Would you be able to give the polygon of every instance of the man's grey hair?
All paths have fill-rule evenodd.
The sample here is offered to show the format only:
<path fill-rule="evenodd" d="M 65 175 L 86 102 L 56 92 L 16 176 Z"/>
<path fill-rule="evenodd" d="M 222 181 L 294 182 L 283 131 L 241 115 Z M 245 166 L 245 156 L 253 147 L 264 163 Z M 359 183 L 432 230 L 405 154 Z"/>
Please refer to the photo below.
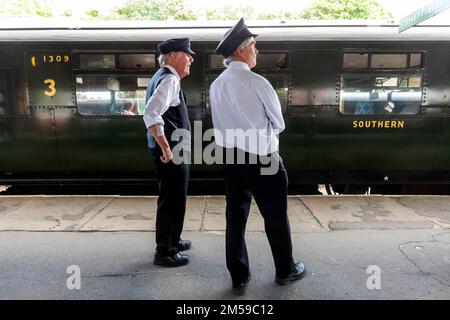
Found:
<path fill-rule="evenodd" d="M 168 55 L 169 54 L 161 54 L 158 58 L 158 62 L 160 66 L 160 67 L 164 67 L 166 64 L 167 59 Z"/>
<path fill-rule="evenodd" d="M 246 49 L 249 45 L 250 47 L 251 42 L 254 41 L 254 37 L 248 37 L 250 38 L 246 38 L 232 54 L 228 57 L 223 59 L 223 65 L 227 68 L 229 64 L 236 59 L 236 51 L 238 48 L 241 49 Z"/>

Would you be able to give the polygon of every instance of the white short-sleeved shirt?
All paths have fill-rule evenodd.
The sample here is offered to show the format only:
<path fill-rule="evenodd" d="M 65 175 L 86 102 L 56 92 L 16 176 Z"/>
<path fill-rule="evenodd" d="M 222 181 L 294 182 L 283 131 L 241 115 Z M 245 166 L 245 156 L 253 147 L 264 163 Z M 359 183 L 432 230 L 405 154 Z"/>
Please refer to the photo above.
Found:
<path fill-rule="evenodd" d="M 164 68 L 168 68 L 173 73 L 166 75 L 150 97 L 146 105 L 144 112 L 144 117 L 143 117 L 146 127 L 149 128 L 154 125 L 157 125 L 159 135 L 161 135 L 164 131 L 163 127 L 164 123 L 162 116 L 168 109 L 169 107 L 176 106 L 180 104 L 179 96 L 180 92 L 180 77 L 174 68 L 167 64 Z"/>
<path fill-rule="evenodd" d="M 267 79 L 251 71 L 247 64 L 239 61 L 233 61 L 211 85 L 210 94 L 211 113 L 214 127 L 216 144 L 223 147 L 232 148 L 236 147 L 250 153 L 261 155 L 266 155 L 278 151 L 279 142 L 277 135 L 285 129 L 285 125 L 278 96 Z"/>

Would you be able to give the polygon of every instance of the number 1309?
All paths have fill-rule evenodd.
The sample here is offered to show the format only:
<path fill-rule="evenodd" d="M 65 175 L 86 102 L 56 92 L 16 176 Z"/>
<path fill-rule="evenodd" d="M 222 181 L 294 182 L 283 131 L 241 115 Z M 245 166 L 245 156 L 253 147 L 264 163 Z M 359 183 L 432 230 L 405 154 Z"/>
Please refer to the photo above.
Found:
<path fill-rule="evenodd" d="M 43 62 L 46 63 L 59 63 L 63 62 L 65 63 L 69 62 L 70 58 L 69 55 L 63 55 L 65 56 L 57 55 L 44 55 L 43 58 Z"/>

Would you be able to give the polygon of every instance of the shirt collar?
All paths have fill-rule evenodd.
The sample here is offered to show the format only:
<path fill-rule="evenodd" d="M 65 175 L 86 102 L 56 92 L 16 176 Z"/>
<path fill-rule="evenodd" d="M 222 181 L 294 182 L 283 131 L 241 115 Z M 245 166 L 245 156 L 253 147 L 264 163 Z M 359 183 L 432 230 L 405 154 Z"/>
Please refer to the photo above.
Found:
<path fill-rule="evenodd" d="M 250 71 L 250 70 L 249 66 L 245 63 L 240 61 L 231 61 L 228 66 L 228 68 L 241 70 L 245 70 Z"/>
<path fill-rule="evenodd" d="M 169 65 L 168 65 L 163 66 L 168 69 L 176 76 L 179 81 L 180 79 L 180 78 L 177 72 L 173 67 Z"/>

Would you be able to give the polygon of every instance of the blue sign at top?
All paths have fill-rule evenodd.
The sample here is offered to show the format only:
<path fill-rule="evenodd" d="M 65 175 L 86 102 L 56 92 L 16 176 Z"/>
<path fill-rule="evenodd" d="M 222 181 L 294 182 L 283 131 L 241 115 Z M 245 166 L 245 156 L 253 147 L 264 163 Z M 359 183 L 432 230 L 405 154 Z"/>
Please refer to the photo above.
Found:
<path fill-rule="evenodd" d="M 444 11 L 450 7 L 450 0 L 435 0 L 435 1 L 405 17 L 400 20 L 399 28 L 399 32 L 404 31 L 411 27 L 432 17 L 443 11 Z"/>

